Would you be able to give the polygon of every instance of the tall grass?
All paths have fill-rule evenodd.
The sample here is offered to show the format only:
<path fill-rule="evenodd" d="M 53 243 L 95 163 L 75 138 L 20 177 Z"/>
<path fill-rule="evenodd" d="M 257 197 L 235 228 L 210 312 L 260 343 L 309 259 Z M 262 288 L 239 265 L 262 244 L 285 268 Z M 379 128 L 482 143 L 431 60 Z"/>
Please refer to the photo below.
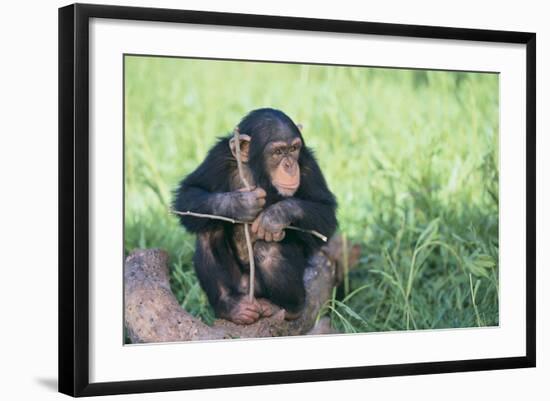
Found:
<path fill-rule="evenodd" d="M 171 192 L 180 180 L 200 163 L 217 137 L 227 134 L 249 110 L 267 106 L 281 109 L 302 125 L 306 144 L 313 148 L 330 187 L 338 199 L 339 230 L 349 241 L 363 244 L 363 255 L 358 267 L 350 271 L 344 287 L 336 291 L 321 313 L 331 315 L 334 327 L 346 332 L 486 326 L 498 325 L 498 134 L 499 108 L 498 75 L 491 74 L 299 65 L 141 57 L 125 57 L 125 248 L 127 252 L 139 247 L 162 247 L 170 253 L 172 287 L 178 299 L 186 309 L 208 321 L 213 320 L 213 313 L 198 283 L 191 262 L 195 239 L 179 226 L 176 218 L 168 213 Z"/>

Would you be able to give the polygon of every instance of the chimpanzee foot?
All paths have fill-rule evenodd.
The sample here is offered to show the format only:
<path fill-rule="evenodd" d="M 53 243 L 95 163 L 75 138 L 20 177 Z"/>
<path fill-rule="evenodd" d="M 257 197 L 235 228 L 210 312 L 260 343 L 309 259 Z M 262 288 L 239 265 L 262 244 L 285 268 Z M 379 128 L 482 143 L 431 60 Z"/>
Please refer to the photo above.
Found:
<path fill-rule="evenodd" d="M 232 310 L 228 319 L 229 320 L 237 324 L 241 324 L 245 325 L 254 323 L 260 318 L 261 312 L 260 304 L 256 300 L 250 301 L 246 298 L 241 299 L 237 305 Z"/>
<path fill-rule="evenodd" d="M 257 301 L 260 306 L 260 312 L 262 317 L 269 317 L 273 315 L 279 308 L 268 300 L 264 298 L 258 298 Z"/>

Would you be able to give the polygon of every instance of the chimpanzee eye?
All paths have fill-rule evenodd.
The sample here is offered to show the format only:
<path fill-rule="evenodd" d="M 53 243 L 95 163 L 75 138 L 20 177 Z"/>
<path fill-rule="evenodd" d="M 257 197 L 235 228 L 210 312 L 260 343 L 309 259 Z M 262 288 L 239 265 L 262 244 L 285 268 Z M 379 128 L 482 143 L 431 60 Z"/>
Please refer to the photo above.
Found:
<path fill-rule="evenodd" d="M 282 150 L 280 149 L 276 149 L 274 153 L 277 155 L 281 155 L 282 154 Z"/>
<path fill-rule="evenodd" d="M 294 145 L 290 147 L 290 152 L 293 152 L 297 150 L 296 145 L 295 147 Z"/>

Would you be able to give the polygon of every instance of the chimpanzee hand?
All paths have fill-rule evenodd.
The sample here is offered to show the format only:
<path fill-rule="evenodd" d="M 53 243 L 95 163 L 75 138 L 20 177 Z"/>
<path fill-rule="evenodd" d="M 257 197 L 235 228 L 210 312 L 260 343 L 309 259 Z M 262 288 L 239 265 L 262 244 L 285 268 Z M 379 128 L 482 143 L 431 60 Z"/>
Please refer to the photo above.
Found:
<path fill-rule="evenodd" d="M 282 206 L 281 201 L 271 206 L 267 209 L 261 212 L 259 216 L 254 221 L 251 228 L 252 232 L 255 236 L 258 239 L 270 242 L 271 241 L 281 241 L 285 235 L 284 229 L 290 224 L 290 217 L 286 210 Z"/>
<path fill-rule="evenodd" d="M 231 201 L 230 213 L 232 218 L 247 222 L 253 221 L 261 211 L 265 204 L 266 200 L 266 192 L 261 188 L 253 188 L 249 192 L 245 188 L 225 194 L 230 197 Z"/>

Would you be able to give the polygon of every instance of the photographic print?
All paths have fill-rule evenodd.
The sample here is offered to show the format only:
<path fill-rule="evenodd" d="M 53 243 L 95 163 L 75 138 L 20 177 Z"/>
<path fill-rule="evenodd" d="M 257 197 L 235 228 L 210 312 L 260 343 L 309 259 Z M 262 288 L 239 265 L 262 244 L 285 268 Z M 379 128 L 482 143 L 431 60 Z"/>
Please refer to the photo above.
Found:
<path fill-rule="evenodd" d="M 77 4 L 59 9 L 59 392 L 75 396 L 182 390 L 534 367 L 536 363 L 536 167 L 536 33 L 449 27 L 167 9 Z"/>
<path fill-rule="evenodd" d="M 416 69 L 172 57 L 125 54 L 124 59 L 124 301 L 124 343 L 148 343 L 266 337 L 492 327 L 499 326 L 499 73 Z"/>

